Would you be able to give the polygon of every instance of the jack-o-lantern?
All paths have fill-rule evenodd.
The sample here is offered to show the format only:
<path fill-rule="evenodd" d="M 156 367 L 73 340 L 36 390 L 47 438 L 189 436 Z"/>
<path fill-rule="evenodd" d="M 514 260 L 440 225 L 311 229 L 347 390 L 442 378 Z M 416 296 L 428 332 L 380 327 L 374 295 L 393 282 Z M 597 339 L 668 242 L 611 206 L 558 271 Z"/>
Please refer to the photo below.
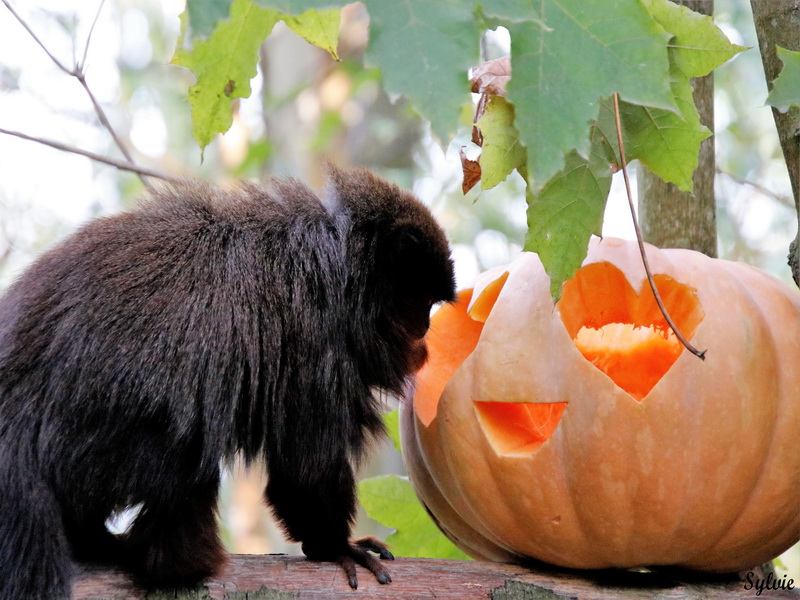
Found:
<path fill-rule="evenodd" d="M 749 265 L 713 259 L 689 250 L 661 250 L 646 246 L 656 285 L 678 329 L 699 348 L 707 351 L 703 361 L 685 350 L 668 327 L 647 284 L 636 243 L 606 238 L 592 243 L 582 268 L 564 286 L 560 301 L 553 305 L 548 278 L 535 254 L 523 254 L 506 268 L 487 272 L 473 289 L 434 314 L 429 335 L 429 361 L 420 373 L 414 399 L 401 407 L 401 434 L 408 471 L 418 495 L 447 536 L 473 557 L 509 561 L 530 557 L 566 567 L 589 568 L 671 565 L 716 572 L 739 571 L 771 559 L 800 539 L 800 293 Z"/>

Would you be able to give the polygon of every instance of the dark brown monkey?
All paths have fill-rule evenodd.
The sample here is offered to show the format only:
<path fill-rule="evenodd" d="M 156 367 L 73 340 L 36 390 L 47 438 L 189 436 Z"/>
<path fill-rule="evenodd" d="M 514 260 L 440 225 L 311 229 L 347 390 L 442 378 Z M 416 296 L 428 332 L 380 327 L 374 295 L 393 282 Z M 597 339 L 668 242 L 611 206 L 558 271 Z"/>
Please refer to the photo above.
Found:
<path fill-rule="evenodd" d="M 393 558 L 377 540 L 349 540 L 356 503 L 353 472 L 371 438 L 383 431 L 374 389 L 397 392 L 426 359 L 424 339 L 432 304 L 454 298 L 453 269 L 445 236 L 426 208 L 409 194 L 364 170 L 333 171 L 323 199 L 295 180 L 279 180 L 264 188 L 246 184 L 226 190 L 196 183 L 160 189 L 134 211 L 91 222 L 37 260 L 0 299 L 0 600 L 69 598 L 71 560 L 110 560 L 125 567 L 145 586 L 188 586 L 218 572 L 225 560 L 215 521 L 220 465 L 238 455 L 265 461 L 270 475 L 265 497 L 287 533 L 312 560 L 338 561 L 355 589 L 357 564 L 367 567 L 382 584 L 391 581 L 388 572 L 371 552 Z M 104 524 L 111 514 L 134 504 L 142 507 L 130 530 L 123 536 L 110 535 Z"/>

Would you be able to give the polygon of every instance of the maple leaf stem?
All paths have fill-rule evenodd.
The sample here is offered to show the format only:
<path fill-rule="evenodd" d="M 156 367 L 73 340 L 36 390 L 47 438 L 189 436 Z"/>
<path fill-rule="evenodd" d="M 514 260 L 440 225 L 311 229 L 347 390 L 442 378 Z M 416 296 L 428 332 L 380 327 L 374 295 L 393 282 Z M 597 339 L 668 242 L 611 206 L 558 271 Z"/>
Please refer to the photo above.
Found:
<path fill-rule="evenodd" d="M 625 183 L 626 193 L 642 261 L 651 291 L 662 314 L 675 335 L 685 348 L 703 361 L 707 350 L 698 350 L 683 336 L 669 314 L 663 302 L 654 280 L 645 251 L 644 244 L 633 201 L 627 169 L 621 126 L 618 95 L 615 91 L 613 99 L 615 124 L 620 156 L 620 165 Z"/>

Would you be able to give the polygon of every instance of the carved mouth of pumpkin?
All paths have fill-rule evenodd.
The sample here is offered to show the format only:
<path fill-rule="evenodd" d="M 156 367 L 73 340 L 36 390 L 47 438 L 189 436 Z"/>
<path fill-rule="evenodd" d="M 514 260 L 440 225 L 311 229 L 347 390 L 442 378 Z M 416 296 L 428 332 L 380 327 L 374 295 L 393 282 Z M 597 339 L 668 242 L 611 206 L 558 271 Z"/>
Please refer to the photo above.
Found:
<path fill-rule="evenodd" d="M 567 405 L 567 402 L 548 403 L 518 403 L 474 401 L 480 424 L 490 444 L 498 455 L 517 456 L 529 455 L 538 450 L 552 434 L 558 424 Z"/>
<path fill-rule="evenodd" d="M 621 271 L 611 263 L 602 262 L 588 265 L 577 271 L 575 277 L 564 284 L 562 297 L 557 306 L 565 327 L 582 355 L 637 401 L 641 401 L 669 370 L 682 353 L 684 349 L 664 318 L 646 281 L 643 282 L 641 292 L 637 294 Z M 687 339 L 691 339 L 704 314 L 694 289 L 664 274 L 654 274 L 654 281 L 666 308 L 678 328 Z"/>

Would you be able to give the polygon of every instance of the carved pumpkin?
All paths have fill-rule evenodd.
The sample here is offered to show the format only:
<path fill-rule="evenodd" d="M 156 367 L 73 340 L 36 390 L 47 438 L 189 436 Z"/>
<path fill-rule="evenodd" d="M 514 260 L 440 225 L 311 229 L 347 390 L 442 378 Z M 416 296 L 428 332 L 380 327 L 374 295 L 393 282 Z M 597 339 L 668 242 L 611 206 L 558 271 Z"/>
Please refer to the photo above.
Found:
<path fill-rule="evenodd" d="M 549 281 L 536 255 L 524 253 L 507 267 L 485 273 L 472 291 L 462 292 L 457 303 L 443 306 L 433 317 L 428 339 L 429 361 L 420 373 L 414 400 L 401 406 L 401 434 L 408 471 L 419 497 L 448 537 L 475 558 L 516 561 L 531 557 L 566 567 L 591 568 L 671 565 L 716 572 L 744 570 L 774 557 L 800 539 L 800 296 L 795 289 L 745 264 L 716 260 L 688 250 L 646 248 L 660 294 L 682 333 L 707 354 L 704 361 L 685 351 L 665 324 L 647 284 L 636 244 L 607 238 L 592 243 L 583 267 L 566 284 L 555 308 L 549 294 Z"/>

